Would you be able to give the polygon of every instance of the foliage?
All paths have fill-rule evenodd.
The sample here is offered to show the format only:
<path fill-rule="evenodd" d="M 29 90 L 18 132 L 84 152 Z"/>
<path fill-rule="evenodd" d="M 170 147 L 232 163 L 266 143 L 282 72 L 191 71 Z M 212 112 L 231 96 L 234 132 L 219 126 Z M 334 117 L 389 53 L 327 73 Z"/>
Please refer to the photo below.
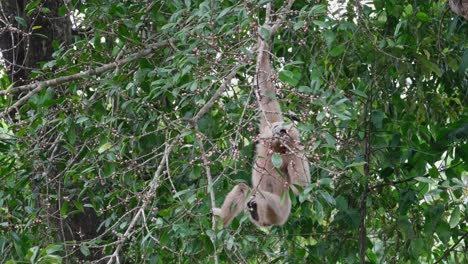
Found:
<path fill-rule="evenodd" d="M 214 190 L 217 206 L 236 182 L 250 180 L 256 133 L 256 105 L 252 81 L 255 70 L 255 57 L 252 52 L 265 17 L 264 4 L 269 3 L 278 11 L 284 1 L 86 1 L 70 1 L 81 19 L 73 44 L 69 47 L 57 45 L 53 60 L 47 62 L 30 76 L 44 81 L 75 74 L 126 58 L 152 44 L 170 40 L 171 44 L 154 50 L 152 54 L 97 75 L 91 73 L 78 80 L 44 88 L 22 105 L 18 113 L 5 115 L 0 124 L 0 261 L 44 263 L 74 262 L 79 258 L 91 260 L 106 259 L 121 246 L 120 257 L 127 263 L 213 262 L 215 255 L 220 262 L 354 263 L 359 261 L 362 248 L 369 263 L 407 263 L 434 262 L 442 258 L 452 264 L 466 261 L 468 170 L 467 160 L 468 106 L 468 23 L 452 15 L 443 1 L 374 0 L 359 4 L 352 0 L 336 9 L 325 1 L 296 1 L 273 40 L 273 63 L 277 73 L 278 92 L 284 112 L 298 123 L 311 167 L 313 184 L 294 199 L 293 212 L 286 225 L 260 231 L 242 215 L 228 229 L 212 228 L 210 191 Z M 193 127 L 189 122 L 206 105 L 233 69 L 238 72 L 221 96 Z M 93 219 L 90 232 L 65 234 L 89 215 Z M 5 113 L 19 98 L 6 95 L 0 97 L 0 107 Z M 2 91 L 11 86 L 4 72 L 0 82 Z M 207 172 L 213 176 L 213 185 L 208 181 Z"/>

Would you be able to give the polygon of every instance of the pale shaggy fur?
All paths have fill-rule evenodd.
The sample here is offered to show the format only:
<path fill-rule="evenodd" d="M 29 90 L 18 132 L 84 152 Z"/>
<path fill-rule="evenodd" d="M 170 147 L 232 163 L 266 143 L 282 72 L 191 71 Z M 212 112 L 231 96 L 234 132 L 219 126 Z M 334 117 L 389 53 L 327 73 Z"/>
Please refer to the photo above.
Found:
<path fill-rule="evenodd" d="M 299 135 L 298 131 L 291 125 L 287 125 L 282 122 L 277 122 L 272 124 L 269 129 L 264 129 L 259 136 L 259 141 L 257 145 L 257 154 L 253 168 L 252 177 L 252 189 L 245 184 L 239 184 L 235 186 L 227 196 L 221 208 L 214 209 L 214 213 L 222 218 L 224 226 L 229 225 L 233 218 L 247 207 L 251 221 L 258 226 L 283 225 L 289 217 L 291 206 L 291 201 L 289 195 L 289 187 L 297 194 L 298 192 L 294 185 L 305 187 L 309 185 L 310 181 L 309 165 L 304 156 L 303 148 L 300 144 Z M 272 157 L 274 153 L 281 154 L 282 162 L 279 169 L 274 167 Z M 249 193 L 251 195 L 249 199 L 246 198 Z"/>

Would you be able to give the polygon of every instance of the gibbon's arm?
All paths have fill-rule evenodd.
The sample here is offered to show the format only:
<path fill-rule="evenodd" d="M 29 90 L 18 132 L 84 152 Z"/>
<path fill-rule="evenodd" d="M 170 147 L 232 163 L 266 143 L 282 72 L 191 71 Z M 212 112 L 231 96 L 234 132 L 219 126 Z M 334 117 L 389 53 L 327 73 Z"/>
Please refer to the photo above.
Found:
<path fill-rule="evenodd" d="M 287 220 L 289 216 L 291 208 L 291 203 L 289 195 L 286 189 L 283 199 L 279 196 L 269 192 L 265 191 L 258 190 L 251 198 L 251 200 L 247 204 L 248 209 L 249 207 L 250 218 L 253 223 L 258 226 L 262 227 L 274 225 L 283 225 Z"/>
<path fill-rule="evenodd" d="M 260 106 L 260 112 L 259 116 L 260 122 L 260 133 L 264 133 L 264 131 L 269 129 L 271 123 L 278 122 L 283 122 L 283 117 L 281 111 L 280 105 L 276 97 L 276 93 L 275 86 L 273 82 L 272 70 L 270 62 L 271 60 L 270 50 L 267 43 L 263 41 L 262 49 L 258 52 L 257 61 L 257 72 L 256 81 L 258 96 L 257 100 Z"/>
<path fill-rule="evenodd" d="M 250 193 L 250 188 L 245 184 L 242 183 L 237 185 L 230 191 L 226 197 L 224 202 L 221 208 L 213 208 L 213 214 L 220 216 L 223 222 L 223 226 L 229 225 L 233 218 L 235 218 L 240 212 L 244 210 L 246 203 L 246 196 Z"/>
<path fill-rule="evenodd" d="M 287 169 L 290 182 L 290 186 L 296 195 L 300 194 L 295 185 L 305 188 L 309 186 L 311 181 L 310 177 L 310 171 L 309 164 L 302 152 L 295 154 L 290 154 L 291 156 L 288 162 L 288 167 Z"/>

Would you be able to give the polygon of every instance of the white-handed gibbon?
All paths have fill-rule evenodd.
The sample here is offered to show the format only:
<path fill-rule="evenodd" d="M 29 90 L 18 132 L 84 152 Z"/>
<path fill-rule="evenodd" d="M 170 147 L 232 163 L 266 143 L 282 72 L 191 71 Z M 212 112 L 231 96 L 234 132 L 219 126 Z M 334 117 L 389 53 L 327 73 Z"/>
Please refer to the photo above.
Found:
<path fill-rule="evenodd" d="M 289 217 L 291 206 L 291 202 L 289 194 L 289 187 L 298 195 L 298 190 L 295 186 L 307 187 L 310 183 L 310 174 L 308 161 L 306 160 L 300 140 L 298 131 L 291 125 L 284 122 L 279 103 L 276 98 L 274 85 L 272 79 L 269 49 L 264 41 L 257 57 L 257 99 L 260 110 L 260 132 L 256 149 L 256 156 L 252 174 L 252 188 L 242 183 L 235 186 L 226 197 L 222 207 L 213 209 L 214 214 L 220 216 L 225 226 L 229 225 L 233 218 L 246 208 L 248 208 L 250 219 L 257 226 L 283 225 Z M 282 165 L 275 167 L 272 159 L 280 155 Z"/>

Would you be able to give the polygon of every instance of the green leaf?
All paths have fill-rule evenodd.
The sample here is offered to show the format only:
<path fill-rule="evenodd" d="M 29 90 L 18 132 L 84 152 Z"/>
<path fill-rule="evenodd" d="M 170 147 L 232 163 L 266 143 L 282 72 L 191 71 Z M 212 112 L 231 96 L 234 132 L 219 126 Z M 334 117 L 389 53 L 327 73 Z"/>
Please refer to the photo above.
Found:
<path fill-rule="evenodd" d="M 416 18 L 421 21 L 424 22 L 428 22 L 430 20 L 428 15 L 426 13 L 422 12 L 417 12 L 416 14 Z"/>
<path fill-rule="evenodd" d="M 64 250 L 63 249 L 63 245 L 61 244 L 53 244 L 49 245 L 44 249 L 47 255 L 50 255 L 56 252 Z"/>
<path fill-rule="evenodd" d="M 269 30 L 263 27 L 261 27 L 260 30 L 261 36 L 262 34 L 263 39 L 268 40 L 272 37 L 271 36 Z"/>
<path fill-rule="evenodd" d="M 80 247 L 80 251 L 84 256 L 88 256 L 90 255 L 90 251 L 88 247 L 84 244 L 82 243 Z"/>
<path fill-rule="evenodd" d="M 320 185 L 329 185 L 333 183 L 333 180 L 332 179 L 327 177 L 328 178 L 321 178 L 319 181 Z"/>
<path fill-rule="evenodd" d="M 327 28 L 328 26 L 326 22 L 318 20 L 313 20 L 312 23 L 320 27 L 321 28 Z"/>
<path fill-rule="evenodd" d="M 315 5 L 310 9 L 309 13 L 311 16 L 323 14 L 326 14 L 327 10 L 327 9 L 326 5 L 322 4 L 318 4 L 320 5 Z"/>
<path fill-rule="evenodd" d="M 68 212 L 69 203 L 68 201 L 64 201 L 60 209 L 60 212 L 61 216 L 66 216 Z"/>
<path fill-rule="evenodd" d="M 299 86 L 298 88 L 298 92 L 303 93 L 309 94 L 313 93 L 313 90 L 308 86 Z"/>
<path fill-rule="evenodd" d="M 411 4 L 408 4 L 405 8 L 403 13 L 405 17 L 411 16 L 413 12 L 413 8 Z"/>
<path fill-rule="evenodd" d="M 223 9 L 223 11 L 221 11 L 221 12 L 217 17 L 216 19 L 219 19 L 223 17 L 228 13 L 230 12 L 232 8 L 230 7 Z"/>
<path fill-rule="evenodd" d="M 333 205 L 335 204 L 335 200 L 328 192 L 323 190 L 318 190 L 319 194 L 323 197 L 325 201 L 327 201 L 328 204 Z"/>
<path fill-rule="evenodd" d="M 37 246 L 35 246 L 28 249 L 27 258 L 29 259 L 30 263 L 37 263 L 37 258 L 39 254 L 39 247 Z"/>
<path fill-rule="evenodd" d="M 353 162 L 353 163 L 346 166 L 346 168 L 356 167 L 360 167 L 365 165 L 367 162 L 363 161 L 359 162 Z"/>
<path fill-rule="evenodd" d="M 101 154 L 106 151 L 112 147 L 112 143 L 108 142 L 104 144 L 99 147 L 98 152 L 100 154 Z"/>
<path fill-rule="evenodd" d="M 41 0 L 37 0 L 32 2 L 31 2 L 26 5 L 25 10 L 25 11 L 29 11 L 33 9 L 41 3 Z"/>
<path fill-rule="evenodd" d="M 371 113 L 371 121 L 373 124 L 375 128 L 380 129 L 383 127 L 383 122 L 382 124 L 384 117 L 384 112 L 376 110 Z"/>
<path fill-rule="evenodd" d="M 435 183 L 432 179 L 425 177 L 415 177 L 414 179 L 417 181 L 431 184 Z"/>
<path fill-rule="evenodd" d="M 333 57 L 336 57 L 341 55 L 341 53 L 342 55 L 345 49 L 345 46 L 343 45 L 339 45 L 334 47 L 330 50 L 329 54 Z"/>
<path fill-rule="evenodd" d="M 283 160 L 282 162 L 282 158 L 281 154 L 277 153 L 273 153 L 272 157 L 271 158 L 272 162 L 274 167 L 278 169 L 281 167 Z"/>
<path fill-rule="evenodd" d="M 306 22 L 302 20 L 297 22 L 296 22 L 293 27 L 294 31 L 296 31 L 304 27 L 305 23 Z"/>
<path fill-rule="evenodd" d="M 385 24 L 387 21 L 387 14 L 385 10 L 381 12 L 378 17 L 377 20 L 380 24 Z"/>
<path fill-rule="evenodd" d="M 421 56 L 419 56 L 419 59 L 421 66 L 423 69 L 426 75 L 430 75 L 432 72 L 436 74 L 439 77 L 443 76 L 442 75 L 442 73 L 439 68 L 436 64 L 426 59 Z"/>
<path fill-rule="evenodd" d="M 355 89 L 349 91 L 353 92 L 352 93 L 360 97 L 367 98 L 367 94 L 365 92 Z"/>
<path fill-rule="evenodd" d="M 61 5 L 58 10 L 58 14 L 61 18 L 62 17 L 66 15 L 68 11 L 66 5 Z"/>
<path fill-rule="evenodd" d="M 459 70 L 461 73 L 465 73 L 465 72 L 468 67 L 468 48 L 465 48 L 464 53 L 462 58 L 462 62 L 461 62 Z"/>
<path fill-rule="evenodd" d="M 437 235 L 440 239 L 444 245 L 447 245 L 450 240 L 451 234 L 450 228 L 449 224 L 444 221 L 439 221 L 437 225 L 436 230 Z"/>
<path fill-rule="evenodd" d="M 450 228 L 454 228 L 455 227 L 459 224 L 460 218 L 461 215 L 460 210 L 458 206 L 456 206 L 452 212 L 451 217 L 450 215 L 450 220 L 449 222 Z"/>
<path fill-rule="evenodd" d="M 258 5 L 261 6 L 266 4 L 272 2 L 272 0 L 262 0 L 260 1 L 259 1 Z"/>
<path fill-rule="evenodd" d="M 26 20 L 21 17 L 17 16 L 15 16 L 15 20 L 17 21 L 19 25 L 25 28 L 27 27 L 27 25 Z"/>
<path fill-rule="evenodd" d="M 286 70 L 282 70 L 279 75 L 279 79 L 283 82 L 288 84 L 292 86 L 296 86 L 298 84 L 299 80 L 299 78 L 296 78 L 295 74 L 293 72 Z"/>

